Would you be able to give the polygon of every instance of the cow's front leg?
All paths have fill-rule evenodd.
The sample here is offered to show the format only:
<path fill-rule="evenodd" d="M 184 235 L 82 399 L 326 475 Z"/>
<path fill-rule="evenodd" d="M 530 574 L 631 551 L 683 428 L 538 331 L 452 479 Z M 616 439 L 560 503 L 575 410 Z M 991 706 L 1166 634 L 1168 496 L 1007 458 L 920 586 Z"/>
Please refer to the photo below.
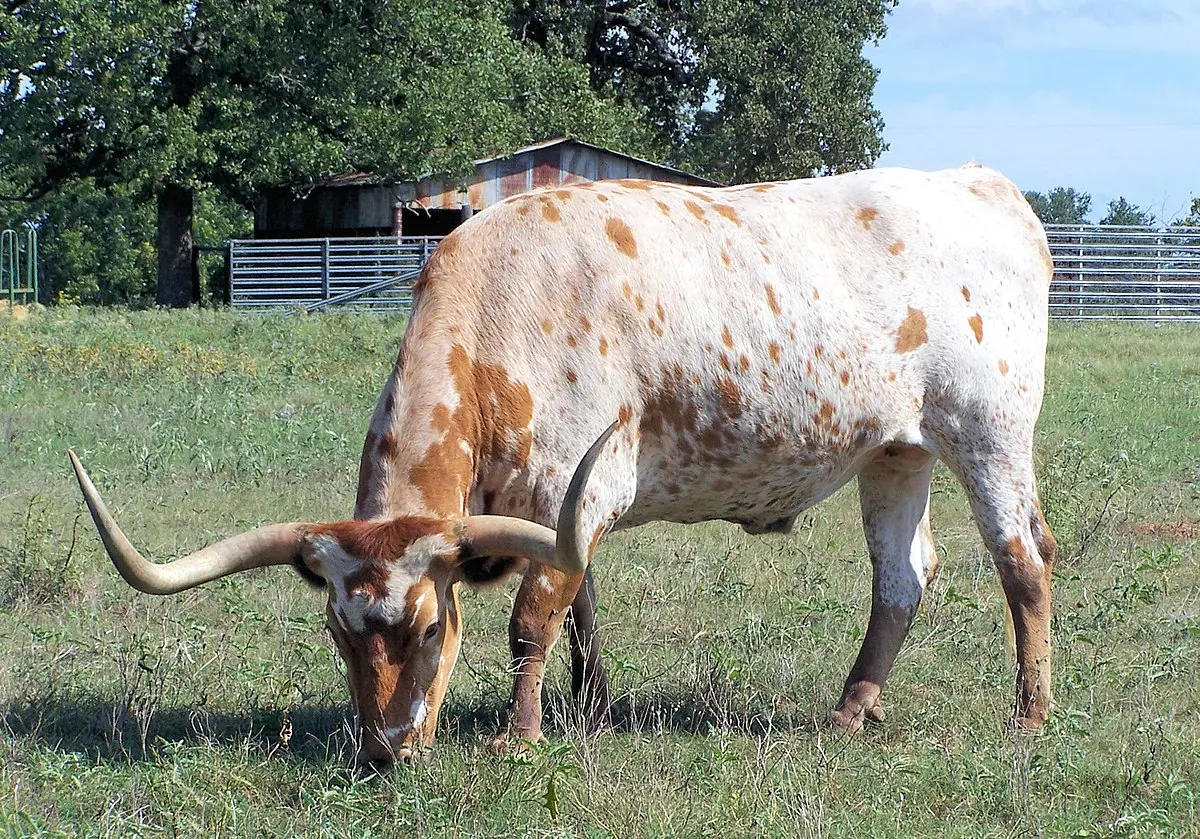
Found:
<path fill-rule="evenodd" d="M 936 572 L 937 559 L 928 520 L 929 490 L 934 460 L 929 454 L 913 447 L 890 447 L 859 474 L 859 493 L 865 534 L 873 570 L 872 604 L 867 631 L 860 651 L 845 684 L 842 698 L 829 717 L 832 723 L 853 732 L 861 728 L 865 719 L 882 720 L 883 713 L 880 695 L 921 600 L 926 586 Z"/>
<path fill-rule="evenodd" d="M 584 580 L 585 574 L 571 576 L 542 565 L 531 564 L 518 591 L 509 630 L 514 676 L 513 692 L 506 719 L 506 736 L 502 734 L 497 746 L 504 746 L 507 740 L 541 740 L 542 707 L 541 693 L 546 661 L 561 632 L 567 612 Z"/>

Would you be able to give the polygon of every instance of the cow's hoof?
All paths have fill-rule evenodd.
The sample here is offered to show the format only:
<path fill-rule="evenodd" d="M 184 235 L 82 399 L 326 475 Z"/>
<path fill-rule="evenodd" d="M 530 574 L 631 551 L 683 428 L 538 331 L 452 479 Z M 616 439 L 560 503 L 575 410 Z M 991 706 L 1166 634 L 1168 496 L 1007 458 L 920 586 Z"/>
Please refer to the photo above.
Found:
<path fill-rule="evenodd" d="M 1018 735 L 1030 735 L 1037 734 L 1043 727 L 1047 718 L 1045 715 L 1021 716 L 1014 716 L 1009 719 L 1009 730 Z"/>
<path fill-rule="evenodd" d="M 868 719 L 874 722 L 883 722 L 885 717 L 881 703 L 876 702 L 869 706 L 865 706 L 853 701 L 845 701 L 829 713 L 829 724 L 853 734 L 861 730 Z"/>
<path fill-rule="evenodd" d="M 540 733 L 523 736 L 517 733 L 503 733 L 496 736 L 491 742 L 489 748 L 492 754 L 499 756 L 505 756 L 530 753 L 535 745 L 546 740 Z"/>

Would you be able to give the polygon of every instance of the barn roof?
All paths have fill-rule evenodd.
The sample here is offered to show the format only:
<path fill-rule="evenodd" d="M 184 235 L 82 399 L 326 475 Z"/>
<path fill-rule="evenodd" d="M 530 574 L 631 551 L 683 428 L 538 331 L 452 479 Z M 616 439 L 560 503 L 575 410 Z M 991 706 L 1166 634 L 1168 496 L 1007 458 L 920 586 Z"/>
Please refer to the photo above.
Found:
<path fill-rule="evenodd" d="M 494 156 L 473 161 L 475 167 L 494 161 L 508 159 L 527 153 L 542 150 L 562 144 L 571 144 L 590 149 L 607 155 L 625 159 L 646 166 L 672 173 L 700 185 L 719 187 L 724 184 L 663 164 L 620 152 L 570 137 L 564 136 L 521 147 L 508 154 Z M 430 177 L 429 173 L 422 177 Z"/>

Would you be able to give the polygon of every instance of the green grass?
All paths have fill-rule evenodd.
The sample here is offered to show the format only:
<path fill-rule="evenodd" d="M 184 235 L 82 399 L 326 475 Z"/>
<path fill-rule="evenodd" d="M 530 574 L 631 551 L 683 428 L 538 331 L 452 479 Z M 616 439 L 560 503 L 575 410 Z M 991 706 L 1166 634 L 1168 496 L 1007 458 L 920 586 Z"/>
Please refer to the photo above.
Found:
<path fill-rule="evenodd" d="M 266 521 L 343 518 L 352 510 L 360 440 L 404 327 L 399 319 L 346 316 L 249 318 L 213 312 L 161 313 L 59 309 L 0 323 L 0 835 L 613 836 L 1200 836 L 1200 543 L 1200 332 L 1183 328 L 1054 325 L 1038 467 L 1049 518 L 1064 546 L 1055 581 L 1055 711 L 1047 731 L 1017 738 L 1003 729 L 1014 691 L 999 589 L 956 484 L 943 473 L 935 481 L 933 528 L 945 560 L 885 694 L 887 721 L 849 739 L 823 725 L 864 633 L 870 581 L 852 486 L 805 516 L 792 537 L 758 538 L 726 525 L 652 526 L 606 539 L 596 563 L 609 666 L 618 699 L 614 732 L 584 736 L 572 718 L 564 653 L 558 650 L 547 688 L 549 742 L 517 757 L 496 757 L 486 748 L 508 691 L 506 625 L 514 588 L 465 596 L 467 636 L 431 761 L 379 778 L 351 772 L 342 668 L 323 629 L 323 603 L 304 583 L 283 570 L 256 572 L 175 597 L 153 598 L 129 590 L 104 557 L 70 475 L 64 451 L 73 446 L 88 464 L 130 537 L 151 556 L 163 556 Z"/>

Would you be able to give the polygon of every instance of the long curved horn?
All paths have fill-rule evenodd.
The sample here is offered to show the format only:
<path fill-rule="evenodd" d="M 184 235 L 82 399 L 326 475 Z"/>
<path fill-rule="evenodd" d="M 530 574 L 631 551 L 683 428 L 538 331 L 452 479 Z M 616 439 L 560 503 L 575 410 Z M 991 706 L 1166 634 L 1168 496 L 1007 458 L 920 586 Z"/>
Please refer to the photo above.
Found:
<path fill-rule="evenodd" d="M 82 492 L 100 537 L 110 558 L 126 582 L 143 593 L 162 595 L 177 593 L 234 573 L 258 567 L 291 563 L 310 524 L 292 523 L 265 526 L 237 535 L 165 564 L 156 564 L 147 560 L 136 550 L 116 523 L 83 466 L 72 450 L 69 456 Z"/>
<path fill-rule="evenodd" d="M 616 420 L 591 446 L 576 469 L 567 490 L 558 518 L 556 531 L 526 520 L 503 516 L 482 515 L 468 517 L 460 522 L 461 534 L 479 554 L 497 556 L 524 556 L 572 575 L 583 573 L 587 566 L 590 534 L 583 533 L 581 515 L 583 492 L 595 464 L 605 445 L 621 423 Z"/>

